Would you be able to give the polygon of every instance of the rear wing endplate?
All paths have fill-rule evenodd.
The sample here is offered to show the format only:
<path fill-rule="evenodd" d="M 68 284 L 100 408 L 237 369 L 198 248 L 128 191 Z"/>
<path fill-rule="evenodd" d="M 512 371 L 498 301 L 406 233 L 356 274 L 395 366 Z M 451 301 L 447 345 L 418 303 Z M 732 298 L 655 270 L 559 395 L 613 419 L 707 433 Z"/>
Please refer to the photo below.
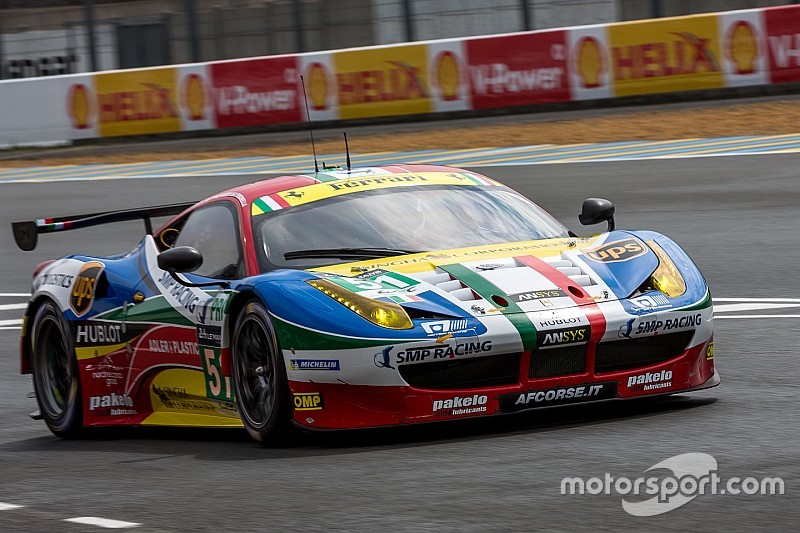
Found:
<path fill-rule="evenodd" d="M 146 232 L 152 234 L 152 228 L 151 217 L 174 216 L 193 206 L 197 202 L 191 202 L 133 209 L 113 211 L 53 218 L 39 219 L 33 221 L 13 222 L 12 229 L 15 241 L 19 248 L 25 251 L 30 251 L 36 248 L 39 234 L 73 230 L 115 222 L 119 222 L 140 219 L 144 221 Z"/>

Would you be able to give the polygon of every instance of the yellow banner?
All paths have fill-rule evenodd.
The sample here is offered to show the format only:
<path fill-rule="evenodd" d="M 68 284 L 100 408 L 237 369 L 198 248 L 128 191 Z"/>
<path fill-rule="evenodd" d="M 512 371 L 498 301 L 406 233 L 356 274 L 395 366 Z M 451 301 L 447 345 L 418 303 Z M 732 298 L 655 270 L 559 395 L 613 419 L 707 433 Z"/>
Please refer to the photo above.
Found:
<path fill-rule="evenodd" d="M 180 131 L 181 127 L 177 102 L 175 72 L 173 68 L 164 68 L 104 73 L 97 74 L 94 78 L 101 136 L 134 135 Z"/>
<path fill-rule="evenodd" d="M 425 45 L 403 46 L 339 52 L 334 55 L 334 65 L 340 117 L 344 119 L 407 114 L 426 113 L 432 111 L 430 86 L 428 81 Z"/>
<path fill-rule="evenodd" d="M 614 83 L 614 96 L 624 96 L 665 92 L 720 88 L 725 85 L 721 67 L 716 15 L 695 16 L 671 18 L 609 25 L 610 59 Z"/>

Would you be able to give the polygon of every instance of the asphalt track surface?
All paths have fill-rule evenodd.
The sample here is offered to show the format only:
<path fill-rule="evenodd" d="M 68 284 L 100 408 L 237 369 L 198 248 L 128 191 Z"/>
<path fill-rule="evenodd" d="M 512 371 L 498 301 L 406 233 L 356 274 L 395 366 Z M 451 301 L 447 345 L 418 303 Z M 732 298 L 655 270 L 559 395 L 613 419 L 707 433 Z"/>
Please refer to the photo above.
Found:
<path fill-rule="evenodd" d="M 781 318 L 716 319 L 716 364 L 724 382 L 718 388 L 668 399 L 562 407 L 505 417 L 404 429 L 304 435 L 290 448 L 268 450 L 251 443 L 242 431 L 147 429 L 99 432 L 90 440 L 66 442 L 52 437 L 43 423 L 27 417 L 35 408 L 30 377 L 18 375 L 17 329 L 0 330 L 0 502 L 24 507 L 0 511 L 0 531 L 97 531 L 99 527 L 62 522 L 66 518 L 88 516 L 138 523 L 140 531 L 398 530 L 421 531 L 566 530 L 795 530 L 800 520 L 800 414 L 797 397 L 800 374 L 797 307 Z M 657 228 L 681 243 L 704 271 L 715 297 L 798 298 L 800 155 L 784 155 L 477 168 L 535 199 L 575 231 L 585 234 L 575 216 L 584 197 L 603 196 L 616 202 L 618 228 Z M 36 252 L 24 253 L 14 248 L 8 223 L 16 220 L 197 199 L 252 178 L 241 176 L 0 185 L 0 293 L 25 293 L 29 287 L 31 271 L 39 261 L 76 251 L 105 254 L 129 250 L 141 235 L 140 224 L 128 223 L 43 237 Z M 785 495 L 703 495 L 664 515 L 646 518 L 630 516 L 621 508 L 621 495 L 560 495 L 561 480 L 566 476 L 636 478 L 661 460 L 691 451 L 714 455 L 721 478 L 779 476 L 785 481 Z"/>

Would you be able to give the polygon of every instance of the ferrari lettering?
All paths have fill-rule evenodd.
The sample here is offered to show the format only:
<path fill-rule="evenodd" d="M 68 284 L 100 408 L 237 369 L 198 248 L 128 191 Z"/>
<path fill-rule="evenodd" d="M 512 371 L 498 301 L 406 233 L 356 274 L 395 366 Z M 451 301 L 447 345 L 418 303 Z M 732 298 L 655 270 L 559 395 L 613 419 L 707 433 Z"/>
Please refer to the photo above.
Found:
<path fill-rule="evenodd" d="M 631 238 L 613 242 L 591 249 L 582 250 L 589 259 L 599 262 L 609 263 L 610 262 L 620 262 L 629 260 L 643 255 L 647 253 L 647 246 L 636 239 Z"/>
<path fill-rule="evenodd" d="M 165 272 L 161 278 L 158 281 L 170 294 L 178 303 L 190 312 L 194 312 L 199 301 L 199 297 L 195 295 L 191 288 L 180 284 L 169 274 Z"/>
<path fill-rule="evenodd" d="M 335 191 L 366 186 L 377 185 L 385 183 L 396 183 L 428 181 L 424 176 L 414 175 L 408 176 L 397 176 L 376 178 L 372 178 L 357 180 L 353 179 L 349 180 L 343 180 L 339 182 L 330 182 L 326 184 Z"/>
<path fill-rule="evenodd" d="M 442 346 L 438 345 L 407 349 L 396 354 L 396 364 L 423 362 L 429 360 L 452 359 L 461 356 L 472 355 L 485 352 L 490 351 L 492 346 L 491 341 L 477 341 L 475 342 L 460 343 L 453 346 L 449 345 Z"/>
<path fill-rule="evenodd" d="M 117 344 L 121 342 L 121 326 L 117 324 L 79 324 L 76 329 L 76 333 L 75 340 L 77 344 Z"/>
<path fill-rule="evenodd" d="M 126 394 L 119 394 L 111 393 L 110 395 L 100 396 L 93 396 L 89 398 L 89 410 L 92 411 L 103 408 L 122 407 L 133 407 L 133 400 Z"/>

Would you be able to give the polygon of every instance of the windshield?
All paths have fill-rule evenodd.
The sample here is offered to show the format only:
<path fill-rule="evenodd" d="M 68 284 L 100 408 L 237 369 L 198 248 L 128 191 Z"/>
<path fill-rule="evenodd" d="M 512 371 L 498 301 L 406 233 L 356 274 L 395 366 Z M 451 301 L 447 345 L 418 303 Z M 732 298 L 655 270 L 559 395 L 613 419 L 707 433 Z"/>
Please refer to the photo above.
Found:
<path fill-rule="evenodd" d="M 568 236 L 566 228 L 538 206 L 513 191 L 498 187 L 461 186 L 443 185 L 417 187 L 409 186 L 352 193 L 254 216 L 253 227 L 256 249 L 262 271 L 278 268 L 309 268 L 390 255 L 438 250 Z"/>

